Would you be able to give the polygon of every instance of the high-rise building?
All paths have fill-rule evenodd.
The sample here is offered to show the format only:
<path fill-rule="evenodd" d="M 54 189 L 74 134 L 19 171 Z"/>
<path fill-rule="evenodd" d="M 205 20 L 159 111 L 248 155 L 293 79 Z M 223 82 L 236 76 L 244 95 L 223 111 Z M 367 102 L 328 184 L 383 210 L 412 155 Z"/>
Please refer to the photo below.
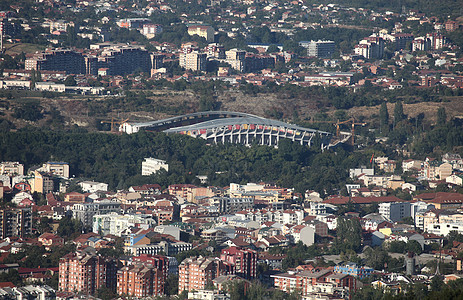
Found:
<path fill-rule="evenodd" d="M 161 271 L 148 264 L 141 264 L 137 264 L 126 266 L 121 269 L 117 272 L 117 293 L 120 295 L 126 295 L 136 297 L 145 297 L 162 295 L 164 292 L 164 279 Z"/>
<path fill-rule="evenodd" d="M 25 70 L 41 70 L 60 71 L 64 71 L 70 74 L 86 74 L 85 62 L 84 58 L 82 54 L 71 50 L 65 49 L 57 49 L 48 51 L 37 54 L 33 57 L 25 60 Z"/>
<path fill-rule="evenodd" d="M 200 256 L 196 258 L 192 257 L 184 260 L 179 266 L 179 293 L 185 290 L 187 291 L 200 290 L 205 289 L 206 285 L 212 282 L 212 280 L 221 275 L 226 275 L 229 270 L 224 263 L 218 258 L 204 257 Z"/>
<path fill-rule="evenodd" d="M 4 209 L 0 209 L 0 228 L 1 238 L 12 237 L 14 236 L 23 238 L 28 235 L 32 234 L 32 212 L 30 208 L 6 208 Z"/>
<path fill-rule="evenodd" d="M 208 54 L 195 51 L 193 52 L 185 53 L 181 53 L 179 58 L 179 62 L 180 66 L 188 70 L 197 71 L 206 71 L 207 55 Z"/>
<path fill-rule="evenodd" d="M 108 214 L 112 212 L 120 212 L 120 208 L 121 204 L 117 202 L 109 201 L 99 201 L 101 202 L 86 203 L 82 203 L 74 204 L 72 209 L 73 217 L 79 219 L 85 227 L 89 228 L 93 228 L 93 217 L 97 214 Z"/>
<path fill-rule="evenodd" d="M 145 158 L 145 159 L 142 163 L 142 175 L 144 176 L 148 176 L 155 173 L 160 170 L 163 169 L 168 172 L 168 164 L 163 160 L 152 158 Z"/>
<path fill-rule="evenodd" d="M 135 256 L 124 263 L 126 266 L 117 272 L 117 293 L 120 295 L 126 295 L 138 297 L 158 296 L 163 294 L 166 278 L 167 280 L 169 265 L 169 260 L 166 256 L 158 255 L 145 255 Z"/>
<path fill-rule="evenodd" d="M 308 56 L 321 57 L 328 57 L 328 58 L 332 56 L 335 50 L 335 45 L 334 41 L 331 41 L 319 40 L 317 41 L 311 41 L 307 43 L 307 54 Z"/>
<path fill-rule="evenodd" d="M 234 267 L 234 274 L 240 276 L 246 279 L 251 279 L 256 277 L 257 264 L 257 260 L 258 256 L 256 251 L 249 249 L 245 249 L 237 247 L 232 247 L 225 249 L 223 249 L 220 257 L 222 261 L 231 263 Z"/>
<path fill-rule="evenodd" d="M 86 294 L 94 294 L 99 288 L 108 288 L 115 291 L 116 283 L 117 265 L 113 260 L 90 254 L 82 251 L 79 251 L 74 253 L 70 253 L 61 258 L 59 264 L 59 290 L 67 292 L 76 292 Z"/>
<path fill-rule="evenodd" d="M 242 73 L 245 69 L 245 67 L 246 51 L 238 49 L 234 48 L 236 49 L 232 49 L 225 52 L 226 58 L 226 62 L 234 69 Z"/>
<path fill-rule="evenodd" d="M 163 67 L 164 65 L 163 61 L 165 56 L 162 54 L 152 53 L 151 55 L 150 53 L 151 65 L 151 69 L 159 69 Z"/>
<path fill-rule="evenodd" d="M 98 68 L 107 68 L 109 75 L 124 75 L 132 73 L 137 71 L 146 72 L 150 72 L 150 56 L 148 52 L 144 48 L 140 47 L 124 45 L 122 46 L 121 45 L 117 46 L 109 47 L 104 49 L 98 59 Z"/>

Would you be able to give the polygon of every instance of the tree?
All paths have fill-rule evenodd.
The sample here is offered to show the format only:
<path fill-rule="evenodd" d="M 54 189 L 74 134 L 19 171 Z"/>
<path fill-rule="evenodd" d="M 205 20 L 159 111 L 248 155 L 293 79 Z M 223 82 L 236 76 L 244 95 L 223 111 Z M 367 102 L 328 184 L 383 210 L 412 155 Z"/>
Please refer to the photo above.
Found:
<path fill-rule="evenodd" d="M 358 219 L 354 218 L 348 219 L 343 217 L 339 217 L 337 222 L 336 235 L 336 246 L 338 250 L 344 251 L 350 249 L 356 251 L 360 249 L 362 237 L 362 231 L 360 223 Z"/>
<path fill-rule="evenodd" d="M 83 232 L 83 225 L 81 221 L 77 219 L 72 219 L 71 217 L 67 216 L 60 220 L 59 225 L 57 231 L 58 235 L 66 239 L 69 239 Z"/>
<path fill-rule="evenodd" d="M 67 77 L 64 82 L 65 86 L 76 86 L 77 83 L 74 77 L 74 76 L 71 75 Z"/>
<path fill-rule="evenodd" d="M 397 101 L 394 108 L 394 125 L 395 125 L 404 119 L 405 117 L 403 110 L 403 106 L 401 101 Z"/>
<path fill-rule="evenodd" d="M 437 124 L 438 126 L 442 126 L 445 125 L 447 120 L 446 111 L 444 107 L 439 107 L 437 111 Z"/>
<path fill-rule="evenodd" d="M 383 102 L 381 105 L 379 113 L 380 124 L 380 128 L 381 132 L 387 134 L 389 130 L 389 115 L 386 102 Z"/>

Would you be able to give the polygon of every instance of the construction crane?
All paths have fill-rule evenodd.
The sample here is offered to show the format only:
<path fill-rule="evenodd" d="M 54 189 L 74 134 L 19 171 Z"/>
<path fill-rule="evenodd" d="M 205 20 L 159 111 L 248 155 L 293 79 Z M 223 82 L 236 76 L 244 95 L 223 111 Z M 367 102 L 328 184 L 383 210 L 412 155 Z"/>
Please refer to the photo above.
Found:
<path fill-rule="evenodd" d="M 340 122 L 339 119 L 336 123 L 336 137 L 339 138 L 340 136 L 340 125 L 344 124 L 351 123 L 352 128 L 351 131 L 351 144 L 353 147 L 354 143 L 355 131 L 355 126 L 358 125 L 365 126 L 366 124 L 367 123 L 356 122 L 354 118 L 352 118 L 345 121 Z"/>
<path fill-rule="evenodd" d="M 111 121 L 101 121 L 102 124 L 106 123 L 111 124 L 111 132 L 117 132 L 116 127 L 116 125 L 120 125 L 128 121 L 129 120 L 128 118 L 124 120 L 116 120 L 114 119 L 116 118 L 112 117 Z"/>

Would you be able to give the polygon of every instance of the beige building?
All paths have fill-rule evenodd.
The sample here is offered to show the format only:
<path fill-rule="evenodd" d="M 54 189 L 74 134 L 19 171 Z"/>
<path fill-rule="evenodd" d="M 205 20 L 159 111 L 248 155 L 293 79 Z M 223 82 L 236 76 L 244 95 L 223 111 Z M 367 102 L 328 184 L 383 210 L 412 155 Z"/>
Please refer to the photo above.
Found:
<path fill-rule="evenodd" d="M 0 173 L 12 176 L 15 175 L 24 175 L 24 166 L 18 162 L 2 162 L 0 165 Z"/>
<path fill-rule="evenodd" d="M 197 71 L 205 71 L 206 69 L 207 58 L 207 54 L 194 51 L 195 52 L 185 53 L 181 53 L 180 56 L 179 60 L 180 66 L 188 70 Z"/>
<path fill-rule="evenodd" d="M 65 162 L 48 162 L 44 164 L 43 165 L 38 171 L 49 173 L 53 174 L 53 175 L 62 177 L 69 178 L 69 164 Z"/>
<path fill-rule="evenodd" d="M 43 193 L 45 194 L 53 191 L 54 187 L 54 184 L 52 179 L 51 176 L 47 175 L 46 173 L 40 172 L 36 170 L 34 173 L 34 177 L 31 183 L 31 191 L 34 192 Z"/>
<path fill-rule="evenodd" d="M 188 34 L 191 35 L 197 35 L 206 39 L 208 43 L 209 42 L 213 42 L 214 40 L 214 35 L 215 29 L 214 31 L 213 27 L 205 25 L 193 25 L 188 27 Z"/>

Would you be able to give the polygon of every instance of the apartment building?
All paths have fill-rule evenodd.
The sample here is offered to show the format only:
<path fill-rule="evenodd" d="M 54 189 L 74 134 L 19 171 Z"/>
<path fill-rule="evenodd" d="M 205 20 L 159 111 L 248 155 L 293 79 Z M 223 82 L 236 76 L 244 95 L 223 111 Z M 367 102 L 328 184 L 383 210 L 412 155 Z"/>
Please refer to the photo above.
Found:
<path fill-rule="evenodd" d="M 182 241 L 177 242 L 173 242 L 161 241 L 161 242 L 154 244 L 130 245 L 126 245 L 125 250 L 127 252 L 137 256 L 145 254 L 155 255 L 164 254 L 170 256 L 172 256 L 185 251 L 191 250 L 193 247 L 191 243 L 181 242 Z"/>
<path fill-rule="evenodd" d="M 113 201 L 106 200 L 104 201 L 89 203 L 80 203 L 74 204 L 72 209 L 73 213 L 73 217 L 78 219 L 82 222 L 85 227 L 92 228 L 93 226 L 93 217 L 98 214 L 107 214 L 113 212 L 120 212 L 120 208 L 121 204 Z"/>
<path fill-rule="evenodd" d="M 105 48 L 101 53 L 101 54 L 98 58 L 98 69 L 106 68 L 108 75 L 124 75 L 133 73 L 136 71 L 149 72 L 151 67 L 150 62 L 150 55 L 144 48 L 136 46 L 122 45 L 117 45 Z"/>
<path fill-rule="evenodd" d="M 7 237 L 19 237 L 23 238 L 31 234 L 32 234 L 32 213 L 31 208 L 5 208 L 0 210 L 0 228 L 1 238 L 3 239 Z"/>
<path fill-rule="evenodd" d="M 112 260 L 103 258 L 103 257 L 90 254 L 83 251 L 79 251 L 72 253 L 70 253 L 61 258 L 59 264 L 59 290 L 66 292 L 77 292 L 85 294 L 94 294 L 99 289 L 104 287 L 115 290 L 116 286 L 116 276 L 117 264 Z"/>
<path fill-rule="evenodd" d="M 403 218 L 410 217 L 411 215 L 411 206 L 412 206 L 410 202 L 390 202 L 386 203 L 379 203 L 379 214 L 393 222 L 397 222 L 402 220 Z"/>
<path fill-rule="evenodd" d="M 197 51 L 193 51 L 195 52 L 184 53 L 180 53 L 179 62 L 180 66 L 188 70 L 197 71 L 204 71 L 206 70 L 207 58 L 207 54 L 205 53 L 201 53 Z"/>
<path fill-rule="evenodd" d="M 64 71 L 69 74 L 86 74 L 84 58 L 82 54 L 68 49 L 55 49 L 39 53 L 30 58 L 25 60 L 25 70 L 41 70 L 60 71 Z"/>
<path fill-rule="evenodd" d="M 215 31 L 212 26 L 202 25 L 192 25 L 188 27 L 188 34 L 191 35 L 197 35 L 206 39 L 207 42 L 214 42 L 214 37 Z"/>
<path fill-rule="evenodd" d="M 231 49 L 225 52 L 226 60 L 227 63 L 230 64 L 231 68 L 232 68 L 242 73 L 245 69 L 246 60 L 246 52 L 247 51 L 238 49 L 234 48 L 236 49 Z"/>
<path fill-rule="evenodd" d="M 24 175 L 24 166 L 18 162 L 3 162 L 1 163 L 0 164 L 0 174 L 5 175 L 13 176 L 18 175 Z"/>
<path fill-rule="evenodd" d="M 252 209 L 254 205 L 254 200 L 251 198 L 235 198 L 221 197 L 217 197 L 213 199 L 213 201 L 214 205 L 218 207 L 220 213 L 233 214 L 239 211 L 245 210 L 248 209 Z"/>
<path fill-rule="evenodd" d="M 383 38 L 376 36 L 371 36 L 365 38 L 356 45 L 354 49 L 355 54 L 360 55 L 368 59 L 373 58 L 382 58 L 384 54 L 384 50 L 385 44 Z"/>
<path fill-rule="evenodd" d="M 302 42 L 299 43 L 302 47 L 307 48 L 307 55 L 310 56 L 316 57 L 327 58 L 331 57 L 334 53 L 335 49 L 335 43 L 334 41 L 324 40 L 320 40 L 316 41 L 312 41 Z"/>
<path fill-rule="evenodd" d="M 162 271 L 149 264 L 136 263 L 132 265 L 126 266 L 117 271 L 117 295 L 126 295 L 132 297 L 138 297 L 142 298 L 152 296 L 158 296 L 164 294 L 164 286 L 165 280 Z"/>
<path fill-rule="evenodd" d="M 104 191 L 102 192 L 108 191 L 108 184 L 99 182 L 87 181 L 83 181 L 77 184 L 82 188 L 82 192 L 93 193 L 100 191 Z"/>
<path fill-rule="evenodd" d="M 42 165 L 42 167 L 38 170 L 43 172 L 50 173 L 56 176 L 64 177 L 65 178 L 69 178 L 70 173 L 69 172 L 69 164 L 65 162 L 51 162 L 51 161 Z"/>
<path fill-rule="evenodd" d="M 151 158 L 145 158 L 143 162 L 142 163 L 142 175 L 144 176 L 148 176 L 152 174 L 154 174 L 160 170 L 163 169 L 166 171 L 170 170 L 169 169 L 169 165 L 165 162 L 167 161 L 159 159 L 149 157 Z"/>
<path fill-rule="evenodd" d="M 129 233 L 130 228 L 135 227 L 153 228 L 156 224 L 156 222 L 151 214 L 129 214 L 121 215 L 116 212 L 112 212 L 108 214 L 98 214 L 93 216 L 93 232 L 97 233 L 101 233 L 103 235 L 111 234 L 120 237 Z"/>
<path fill-rule="evenodd" d="M 309 270 L 296 272 L 292 271 L 285 273 L 276 274 L 271 276 L 274 280 L 274 287 L 285 292 L 290 293 L 296 291 L 300 291 L 302 296 L 308 296 L 314 293 L 322 294 L 328 299 L 328 295 L 344 295 L 344 297 L 356 290 L 359 283 L 359 281 L 351 275 L 339 273 L 333 273 L 332 271 L 325 269 L 315 269 L 308 271 Z"/>
<path fill-rule="evenodd" d="M 234 267 L 234 274 L 246 279 L 251 279 L 256 277 L 257 264 L 257 260 L 258 256 L 256 251 L 250 249 L 246 249 L 238 247 L 229 247 L 231 248 L 223 249 L 220 258 L 222 261 L 230 263 Z"/>
<path fill-rule="evenodd" d="M 198 256 L 200 257 L 192 257 L 184 260 L 179 266 L 179 294 L 183 291 L 203 290 L 208 283 L 212 282 L 212 280 L 221 275 L 225 275 L 228 273 L 228 269 L 224 263 L 219 258 L 207 257 Z"/>

